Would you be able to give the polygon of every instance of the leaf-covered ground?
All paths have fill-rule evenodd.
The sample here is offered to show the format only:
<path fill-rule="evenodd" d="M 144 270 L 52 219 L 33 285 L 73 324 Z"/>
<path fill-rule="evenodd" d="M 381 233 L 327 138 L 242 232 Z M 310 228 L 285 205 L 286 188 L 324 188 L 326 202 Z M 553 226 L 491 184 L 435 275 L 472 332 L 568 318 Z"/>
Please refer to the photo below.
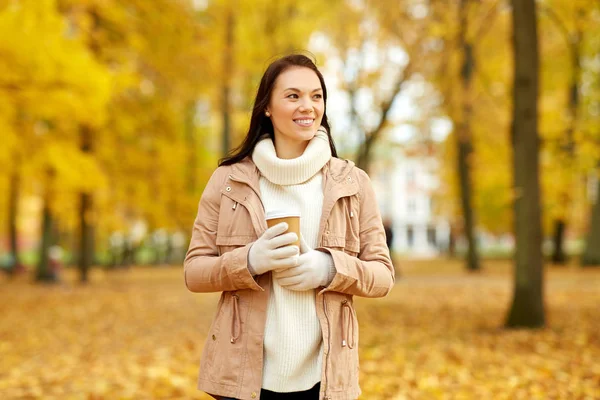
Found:
<path fill-rule="evenodd" d="M 582 270 L 576 267 L 547 269 L 545 287 L 547 327 L 539 330 L 503 330 L 502 326 L 511 300 L 512 282 L 509 263 L 487 262 L 483 273 L 468 275 L 457 263 L 403 261 L 402 274 L 391 294 L 383 299 L 357 299 L 355 303 L 360 323 L 360 342 L 362 399 L 600 399 L 600 270 Z M 76 284 L 69 270 L 63 284 L 56 286 L 36 286 L 21 278 L 14 283 L 0 279 L 0 399 L 209 399 L 195 388 L 200 353 L 218 298 L 215 294 L 191 294 L 184 287 L 181 268 L 152 268 L 148 267 L 110 273 L 94 270 L 91 284 L 84 288 Z"/>

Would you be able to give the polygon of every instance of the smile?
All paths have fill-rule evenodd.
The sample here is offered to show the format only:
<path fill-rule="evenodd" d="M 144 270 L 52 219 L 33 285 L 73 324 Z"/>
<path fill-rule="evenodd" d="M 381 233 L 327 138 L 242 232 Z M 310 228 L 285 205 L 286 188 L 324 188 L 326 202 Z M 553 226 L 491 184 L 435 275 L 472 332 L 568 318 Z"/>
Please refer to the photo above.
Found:
<path fill-rule="evenodd" d="M 314 119 L 300 119 L 298 120 L 294 120 L 295 123 L 303 127 L 309 127 L 313 125 Z"/>

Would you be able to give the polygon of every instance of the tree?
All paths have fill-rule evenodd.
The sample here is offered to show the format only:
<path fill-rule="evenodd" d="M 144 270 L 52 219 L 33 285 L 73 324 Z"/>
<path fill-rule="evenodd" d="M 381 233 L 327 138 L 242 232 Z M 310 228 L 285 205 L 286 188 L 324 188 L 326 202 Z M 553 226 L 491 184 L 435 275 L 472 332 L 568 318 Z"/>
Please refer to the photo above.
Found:
<path fill-rule="evenodd" d="M 587 266 L 600 266 L 600 183 L 596 182 L 594 186 L 596 190 L 595 201 L 592 208 L 591 214 L 589 231 L 586 240 L 586 246 L 582 258 L 582 265 Z"/>
<path fill-rule="evenodd" d="M 581 260 L 582 266 L 593 266 L 600 267 L 600 155 L 600 68 L 591 67 L 586 70 L 586 80 L 590 83 L 584 101 L 584 118 L 582 123 L 585 140 L 585 154 L 590 161 L 590 173 L 589 171 L 591 210 L 589 217 L 585 248 Z M 600 44 L 600 12 L 600 3 L 597 3 L 596 13 L 590 13 L 594 19 L 590 24 L 596 34 L 590 34 L 589 53 L 595 55 L 599 54 Z"/>
<path fill-rule="evenodd" d="M 464 229 L 468 243 L 467 268 L 472 271 L 480 270 L 479 259 L 477 252 L 477 241 L 475 235 L 475 215 L 472 203 L 472 175 L 469 161 L 473 150 L 471 126 L 472 120 L 473 76 L 475 65 L 474 47 L 467 35 L 467 30 L 469 26 L 468 10 L 468 0 L 460 0 L 459 12 L 458 44 L 461 49 L 461 56 L 462 60 L 460 72 L 461 89 L 461 97 L 460 116 L 458 122 L 456 138 L 457 146 L 457 168 L 460 185 L 462 212 L 464 220 Z"/>
<path fill-rule="evenodd" d="M 583 72 L 585 28 L 592 8 L 580 1 L 563 2 L 559 0 L 541 4 L 540 9 L 560 34 L 564 42 L 563 48 L 567 49 L 568 70 L 566 82 L 566 105 L 561 104 L 561 108 L 566 106 L 566 115 L 564 126 L 564 133 L 556 138 L 551 149 L 556 169 L 552 171 L 552 179 L 554 187 L 557 206 L 552 214 L 553 243 L 552 262 L 559 264 L 565 264 L 567 259 L 564 247 L 565 237 L 572 214 L 572 208 L 576 200 L 576 192 L 574 188 L 576 177 L 580 175 L 581 158 L 577 155 L 578 137 L 581 130 L 581 92 Z M 563 65 L 552 64 L 547 66 L 548 71 L 553 67 L 564 69 Z M 552 110 L 558 115 L 562 110 Z M 555 93 L 551 93 L 552 98 L 558 97 Z"/>
<path fill-rule="evenodd" d="M 11 231 L 12 240 L 16 241 L 16 230 L 14 226 L 21 191 L 20 182 L 28 182 L 30 194 L 35 192 L 34 185 L 42 183 L 44 193 L 40 196 L 43 200 L 42 239 L 39 250 L 40 255 L 36 273 L 36 280 L 50 280 L 54 278 L 48 269 L 48 250 L 55 240 L 51 234 L 57 218 L 63 211 L 63 207 L 57 207 L 65 197 L 62 193 L 71 193 L 71 189 L 97 183 L 98 171 L 86 157 L 68 145 L 60 146 L 55 144 L 66 144 L 75 136 L 77 124 L 85 122 L 93 125 L 102 121 L 110 90 L 109 78 L 106 70 L 96 63 L 81 42 L 66 35 L 66 24 L 57 10 L 55 0 L 32 1 L 26 0 L 15 6 L 6 7 L 0 14 L 0 30 L 9 33 L 1 37 L 18 37 L 19 41 L 0 41 L 0 51 L 3 55 L 0 67 L 12 73 L 3 75 L 0 83 L 1 93 L 13 107 L 12 122 L 14 128 L 10 131 L 19 133 L 11 149 L 12 172 L 10 209 Z M 86 177 L 78 180 L 79 172 Z M 59 191 L 56 185 L 59 181 L 61 186 Z M 12 249 L 16 254 L 16 244 Z"/>
<path fill-rule="evenodd" d="M 81 124 L 78 144 L 82 150 L 100 163 L 113 184 L 106 190 L 94 190 L 81 193 L 79 202 L 80 278 L 85 281 L 89 267 L 94 259 L 95 233 L 107 239 L 109 234 L 122 229 L 130 230 L 137 220 L 144 219 L 152 230 L 164 227 L 171 230 L 188 228 L 183 218 L 197 205 L 196 179 L 202 179 L 204 174 L 198 171 L 202 164 L 197 159 L 207 153 L 199 150 L 198 132 L 194 123 L 197 99 L 206 93 L 204 82 L 206 53 L 201 50 L 203 37 L 196 11 L 189 1 L 174 2 L 169 0 L 149 2 L 112 0 L 81 2 L 74 0 L 60 0 L 61 11 L 69 20 L 77 36 L 84 40 L 97 61 L 111 70 L 115 79 L 114 96 L 108 106 L 109 115 L 105 124 L 94 128 Z"/>
<path fill-rule="evenodd" d="M 538 76 L 539 62 L 536 9 L 535 0 L 512 0 L 513 42 L 514 64 L 512 141 L 513 153 L 515 233 L 516 239 L 514 286 L 512 305 L 506 323 L 506 327 L 539 327 L 545 324 L 543 293 L 543 272 L 539 169 L 538 102 L 539 81 Z"/>
<path fill-rule="evenodd" d="M 231 0 L 225 5 L 225 44 L 222 57 L 223 60 L 222 67 L 223 72 L 221 94 L 222 132 L 222 145 L 221 152 L 223 156 L 227 155 L 231 148 L 231 111 L 232 75 L 234 70 L 233 59 L 235 39 L 234 36 L 235 32 L 236 18 L 234 11 L 235 6 Z"/>
<path fill-rule="evenodd" d="M 346 4 L 346 8 L 355 7 L 349 18 L 356 21 L 354 29 L 359 31 L 352 33 L 355 41 L 348 41 L 345 36 L 349 30 L 346 26 L 346 17 L 340 19 L 341 26 L 334 30 L 334 42 L 339 49 L 346 68 L 345 88 L 349 95 L 352 128 L 358 131 L 360 145 L 355 158 L 358 167 L 368 172 L 374 149 L 390 126 L 395 125 L 392 117 L 395 102 L 403 93 L 412 78 L 427 75 L 437 51 L 427 43 L 431 34 L 432 20 L 427 16 L 423 17 L 415 4 L 401 4 L 390 8 L 386 2 L 365 2 L 362 6 L 358 3 Z M 372 106 L 370 110 L 361 112 L 357 109 L 359 92 L 366 92 Z M 375 118 L 360 118 L 364 113 Z M 397 53 L 404 53 L 401 58 Z"/>
<path fill-rule="evenodd" d="M 498 9 L 499 1 L 464 1 L 437 5 L 433 11 L 443 50 L 437 63 L 439 67 L 431 78 L 444 100 L 441 107 L 444 113 L 452 122 L 453 128 L 444 145 L 443 158 L 445 168 L 441 169 L 442 187 L 438 196 L 443 198 L 443 212 L 451 221 L 451 244 L 458 233 L 464 235 L 467 241 L 468 249 L 466 264 L 467 270 L 476 270 L 480 267 L 475 230 L 479 228 L 491 233 L 503 232 L 511 222 L 507 211 L 509 200 L 507 196 L 509 181 L 505 166 L 508 160 L 508 146 L 502 133 L 508 129 L 506 90 L 508 86 L 506 32 L 506 14 Z"/>

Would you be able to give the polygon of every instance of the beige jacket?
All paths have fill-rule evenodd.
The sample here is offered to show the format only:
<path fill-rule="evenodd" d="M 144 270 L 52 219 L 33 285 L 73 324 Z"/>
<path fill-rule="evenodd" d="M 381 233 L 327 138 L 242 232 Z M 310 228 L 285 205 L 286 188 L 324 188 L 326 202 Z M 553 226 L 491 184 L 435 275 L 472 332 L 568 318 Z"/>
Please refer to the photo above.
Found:
<path fill-rule="evenodd" d="M 187 288 L 193 292 L 222 292 L 201 358 L 198 388 L 218 399 L 222 396 L 246 400 L 259 399 L 262 384 L 263 342 L 271 274 L 267 273 L 253 279 L 247 267 L 248 252 L 251 245 L 267 228 L 259 187 L 260 172 L 249 157 L 236 164 L 217 168 L 202 194 L 189 248 L 184 263 L 184 275 Z M 386 243 L 384 231 L 374 192 L 367 174 L 349 161 L 333 158 L 323 167 L 324 199 L 319 231 L 318 249 L 332 254 L 337 273 L 329 286 L 316 291 L 317 315 L 321 323 L 324 345 L 320 400 L 353 400 L 359 397 L 358 323 L 353 307 L 353 296 L 382 297 L 389 293 L 394 283 L 394 270 Z"/>

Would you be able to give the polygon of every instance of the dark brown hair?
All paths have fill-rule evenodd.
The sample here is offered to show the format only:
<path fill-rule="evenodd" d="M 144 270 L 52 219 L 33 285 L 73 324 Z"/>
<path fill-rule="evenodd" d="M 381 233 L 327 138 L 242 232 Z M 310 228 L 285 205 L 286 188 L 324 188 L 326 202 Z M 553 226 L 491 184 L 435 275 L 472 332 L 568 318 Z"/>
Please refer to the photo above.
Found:
<path fill-rule="evenodd" d="M 327 92 L 325 82 L 323 77 L 313 61 L 308 57 L 302 54 L 293 54 L 280 58 L 270 64 L 263 75 L 255 99 L 248 131 L 244 140 L 241 145 L 231 151 L 223 158 L 219 162 L 219 166 L 226 165 L 230 165 L 239 162 L 251 154 L 255 146 L 264 135 L 268 135 L 274 141 L 274 129 L 270 118 L 266 117 L 265 111 L 270 101 L 272 91 L 274 87 L 277 77 L 283 72 L 292 67 L 304 67 L 313 70 L 317 75 L 320 81 L 323 92 L 323 98 L 325 105 L 321 125 L 326 128 L 332 155 L 333 157 L 337 157 L 337 152 L 331 135 L 331 131 L 326 113 Z"/>

